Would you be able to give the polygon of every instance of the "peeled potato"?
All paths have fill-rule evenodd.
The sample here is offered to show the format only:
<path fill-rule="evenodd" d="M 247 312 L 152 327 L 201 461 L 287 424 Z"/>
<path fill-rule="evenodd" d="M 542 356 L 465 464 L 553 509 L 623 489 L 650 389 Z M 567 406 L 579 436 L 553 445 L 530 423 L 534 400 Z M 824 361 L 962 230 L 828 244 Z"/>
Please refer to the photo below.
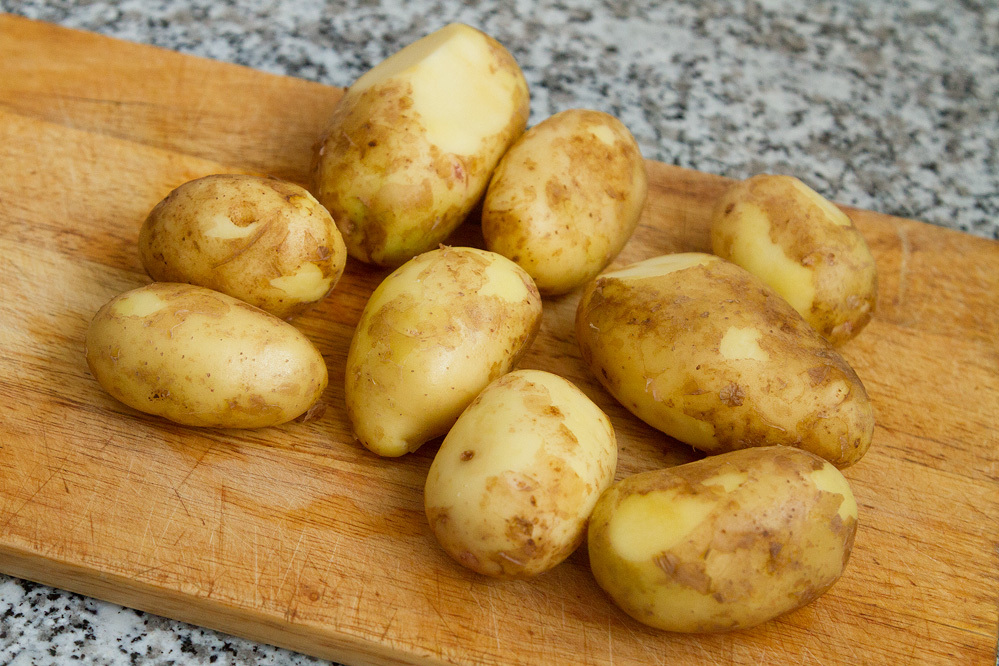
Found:
<path fill-rule="evenodd" d="M 494 168 L 511 143 L 524 131 L 529 113 L 529 97 L 526 81 L 514 58 L 496 40 L 469 26 L 453 23 L 405 47 L 360 77 L 347 91 L 334 110 L 327 135 L 319 150 L 314 171 L 314 191 L 319 200 L 332 214 L 342 232 L 350 257 L 393 268 L 414 256 L 437 247 L 461 223 L 482 196 Z"/>
<path fill-rule="evenodd" d="M 726 453 L 676 467 L 634 475 L 615 484 L 600 497 L 591 517 L 588 540 L 590 565 L 597 582 L 625 612 L 649 626 L 677 632 L 716 632 L 751 627 L 815 601 L 839 579 L 849 559 L 857 526 L 857 505 L 847 480 L 834 466 L 807 452 L 786 447 L 766 447 Z"/>
<path fill-rule="evenodd" d="M 220 291 L 285 319 L 298 315 L 319 302 L 335 287 L 345 267 L 346 251 L 339 231 L 330 215 L 308 191 L 297 185 L 276 179 L 234 174 L 221 174 L 203 177 L 181 185 L 155 206 L 141 227 L 139 238 L 140 259 L 148 274 L 156 281 L 190 283 Z"/>
<path fill-rule="evenodd" d="M 647 195 L 646 168 L 637 144 L 628 129 L 615 117 L 602 112 L 574 108 L 552 116 L 525 132 L 503 157 L 488 188 L 482 211 L 482 229 L 487 248 L 514 260 L 530 274 L 543 294 L 564 294 L 593 278 L 617 256 L 636 228 Z"/>
<path fill-rule="evenodd" d="M 516 370 L 490 383 L 461 415 L 441 445 L 430 468 L 425 487 L 425 510 L 438 543 L 459 563 L 482 574 L 505 578 L 520 578 L 538 575 L 560 564 L 583 541 L 587 520 L 600 494 L 613 481 L 617 457 L 615 433 L 608 417 L 584 394 L 565 378 L 539 370 Z"/>
<path fill-rule="evenodd" d="M 876 307 L 877 275 L 874 260 L 865 240 L 848 215 L 799 180 L 789 176 L 762 174 L 732 185 L 717 202 L 712 217 L 711 236 L 714 253 L 739 265 L 763 279 L 797 310 L 813 328 L 834 345 L 839 345 L 856 336 L 871 320 Z"/>
<path fill-rule="evenodd" d="M 511 370 L 533 341 L 541 322 L 541 298 L 529 275 L 499 254 L 472 248 L 446 247 L 419 255 L 391 273 L 373 292 L 356 328 L 347 357 L 345 387 L 347 411 L 355 434 L 363 445 L 380 456 L 399 456 L 415 450 L 432 438 L 446 434 L 464 408 L 493 380 Z"/>
<path fill-rule="evenodd" d="M 845 359 L 770 287 L 741 267 L 709 254 L 685 253 L 657 257 L 602 274 L 585 288 L 577 310 L 576 334 L 582 357 L 607 390 L 639 418 L 677 439 L 711 454 L 751 447 L 778 444 L 806 449 L 843 468 L 860 460 L 870 446 L 874 428 L 873 410 L 863 383 Z"/>
<path fill-rule="evenodd" d="M 86 359 L 93 376 L 109 394 L 133 408 L 185 425 L 230 428 L 256 428 L 284 423 L 304 414 L 319 400 L 328 382 L 326 361 L 312 343 L 292 325 L 242 301 L 206 288 L 187 284 L 157 282 L 114 297 L 97 312 L 88 329 L 86 339 Z"/>

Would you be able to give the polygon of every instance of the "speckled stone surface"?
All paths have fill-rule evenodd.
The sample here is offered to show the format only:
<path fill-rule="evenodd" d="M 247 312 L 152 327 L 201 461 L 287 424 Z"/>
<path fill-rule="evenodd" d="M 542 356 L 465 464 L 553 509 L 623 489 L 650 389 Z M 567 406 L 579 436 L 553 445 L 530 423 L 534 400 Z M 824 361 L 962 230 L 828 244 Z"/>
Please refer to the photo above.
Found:
<path fill-rule="evenodd" d="M 763 171 L 794 174 L 834 201 L 999 239 L 999 4 L 994 0 L 727 2 L 717 0 L 643 1 L 520 0 L 445 2 L 392 0 L 337 0 L 298 2 L 271 0 L 0 0 L 2 11 L 343 87 L 391 52 L 446 23 L 459 20 L 481 28 L 504 43 L 521 63 L 532 90 L 532 124 L 565 108 L 586 107 L 614 113 L 632 130 L 647 158 L 740 179 Z M 0 575 L 0 664 L 313 664 L 317 660 Z"/>

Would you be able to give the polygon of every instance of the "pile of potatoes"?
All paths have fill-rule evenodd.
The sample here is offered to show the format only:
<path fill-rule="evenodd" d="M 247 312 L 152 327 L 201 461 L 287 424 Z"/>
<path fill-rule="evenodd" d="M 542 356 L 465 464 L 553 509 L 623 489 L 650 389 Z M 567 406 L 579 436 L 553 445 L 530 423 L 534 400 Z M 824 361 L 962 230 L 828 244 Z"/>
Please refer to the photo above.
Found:
<path fill-rule="evenodd" d="M 858 334 L 871 319 L 876 301 L 876 273 L 872 255 L 848 216 L 795 178 L 763 175 L 734 184 L 717 201 L 711 224 L 712 252 L 658 256 L 606 272 L 638 225 L 647 194 L 646 168 L 636 142 L 620 120 L 583 108 L 558 113 L 527 130 L 530 93 L 515 59 L 492 37 L 455 23 L 409 45 L 359 78 L 339 101 L 315 156 L 313 194 L 294 184 L 249 176 L 213 175 L 180 186 L 152 210 L 139 235 L 141 262 L 155 282 L 114 298 L 95 315 L 87 336 L 87 361 L 107 392 L 132 407 L 187 425 L 253 428 L 310 416 L 328 382 L 326 363 L 311 342 L 286 321 L 321 301 L 339 281 L 348 257 L 392 270 L 370 296 L 351 340 L 345 370 L 346 413 L 358 441 L 379 457 L 400 457 L 443 435 L 423 489 L 427 521 L 441 546 L 457 563 L 490 577 L 520 578 L 538 575 L 561 563 L 586 540 L 594 579 L 620 608 L 643 623 L 671 631 L 708 632 L 753 626 L 808 603 L 830 588 L 847 564 L 857 524 L 857 506 L 841 469 L 860 461 L 870 445 L 875 421 L 862 381 L 835 348 Z M 642 421 L 707 455 L 696 462 L 615 481 L 618 446 L 611 420 L 580 388 L 554 373 L 517 368 L 541 326 L 544 297 L 578 293 L 575 333 L 582 359 L 605 390 Z M 484 249 L 441 244 L 480 205 Z"/>

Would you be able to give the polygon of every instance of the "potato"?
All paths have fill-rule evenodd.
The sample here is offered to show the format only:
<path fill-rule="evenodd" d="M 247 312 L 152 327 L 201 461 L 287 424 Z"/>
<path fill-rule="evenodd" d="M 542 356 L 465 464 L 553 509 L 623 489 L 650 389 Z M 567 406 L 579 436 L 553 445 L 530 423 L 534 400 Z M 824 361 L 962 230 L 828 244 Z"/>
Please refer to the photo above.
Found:
<path fill-rule="evenodd" d="M 656 257 L 600 276 L 585 288 L 576 313 L 576 334 L 582 357 L 608 391 L 639 418 L 675 438 L 709 454 L 771 444 L 804 448 L 841 467 L 853 464 L 863 456 L 870 445 L 874 423 L 871 405 L 863 384 L 849 364 L 774 291 L 748 271 L 710 254 L 689 253 Z"/>
<path fill-rule="evenodd" d="M 335 107 L 327 134 L 319 149 L 314 170 L 314 193 L 333 215 L 343 234 L 349 255 L 363 261 L 393 267 L 418 254 L 435 248 L 461 223 L 483 195 L 491 174 L 506 149 L 524 130 L 530 109 L 527 84 L 514 58 L 495 40 L 469 26 L 453 23 L 405 47 L 357 79 Z"/>
<path fill-rule="evenodd" d="M 396 457 L 415 450 L 428 440 L 446 434 L 462 411 L 490 381 L 510 371 L 532 342 L 541 324 L 541 298 L 529 275 L 499 254 L 472 248 L 446 247 L 419 255 L 394 271 L 375 289 L 363 311 L 350 345 L 346 366 L 345 392 L 347 412 L 355 434 L 363 445 L 378 455 Z"/>
<path fill-rule="evenodd" d="M 596 111 L 573 109 L 551 116 L 522 135 L 501 160 L 487 190 L 482 213 L 482 229 L 487 248 L 514 260 L 531 275 L 542 294 L 564 294 L 590 281 L 617 256 L 637 226 L 646 197 L 648 180 L 639 147 L 626 127 L 611 115 Z"/>
<path fill-rule="evenodd" d="M 582 543 L 588 518 L 600 494 L 613 482 L 617 458 L 615 433 L 607 416 L 572 383 L 554 374 L 538 370 L 516 370 L 490 383 L 461 415 L 439 449 L 430 468 L 425 487 L 426 516 L 440 545 L 459 563 L 479 573 L 501 578 L 521 578 L 537 575 L 558 565 Z"/>
<path fill-rule="evenodd" d="M 846 480 L 834 466 L 807 452 L 785 447 L 765 447 L 731 452 L 675 467 L 636 474 L 615 484 L 600 497 L 591 517 L 588 535 L 589 562 L 596 581 L 620 608 L 637 620 L 653 627 L 678 632 L 716 632 L 751 627 L 810 603 L 829 589 L 840 577 L 850 556 L 857 524 L 857 504 Z"/>
<path fill-rule="evenodd" d="M 743 267 L 763 279 L 793 306 L 819 333 L 833 344 L 838 345 L 856 336 L 870 321 L 876 308 L 877 274 L 873 257 L 863 237 L 848 215 L 795 177 L 763 174 L 732 185 L 718 201 L 712 216 L 711 235 L 713 252 Z"/>
<path fill-rule="evenodd" d="M 151 211 L 140 230 L 139 245 L 141 261 L 150 277 L 158 281 L 191 283 L 225 293 L 283 318 L 293 317 L 323 299 L 334 287 L 344 271 L 346 251 L 339 231 L 330 215 L 307 190 L 288 182 L 254 176 L 222 174 L 204 177 L 185 183 L 173 191 Z"/>
<path fill-rule="evenodd" d="M 322 356 L 307 338 L 288 323 L 230 296 L 194 285 L 171 283 L 154 283 L 114 297 L 95 314 L 86 334 L 86 358 L 92 374 L 110 395 L 133 408 L 186 425 L 231 428 L 255 428 L 284 423 L 303 414 L 318 401 L 327 384 L 327 368 Z"/>

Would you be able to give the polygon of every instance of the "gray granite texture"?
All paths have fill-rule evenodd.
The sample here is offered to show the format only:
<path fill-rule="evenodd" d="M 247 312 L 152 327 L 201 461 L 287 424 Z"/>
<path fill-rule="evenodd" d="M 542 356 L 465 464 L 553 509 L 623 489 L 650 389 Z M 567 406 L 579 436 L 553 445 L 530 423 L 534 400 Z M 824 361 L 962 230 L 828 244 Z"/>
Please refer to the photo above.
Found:
<path fill-rule="evenodd" d="M 920 0 L 879 2 L 834 0 L 727 2 L 717 0 L 643 1 L 513 0 L 448 3 L 425 0 L 313 0 L 306 2 L 267 0 L 0 0 L 2 11 L 343 87 L 392 51 L 450 21 L 461 21 L 479 27 L 506 44 L 521 64 L 532 90 L 532 124 L 568 107 L 587 107 L 614 113 L 633 131 L 647 158 L 737 178 L 768 171 L 796 175 L 836 202 L 916 219 L 994 239 L 999 237 L 999 4 L 994 0 Z M 0 575 L 0 664 L 310 664 L 317 660 Z"/>

